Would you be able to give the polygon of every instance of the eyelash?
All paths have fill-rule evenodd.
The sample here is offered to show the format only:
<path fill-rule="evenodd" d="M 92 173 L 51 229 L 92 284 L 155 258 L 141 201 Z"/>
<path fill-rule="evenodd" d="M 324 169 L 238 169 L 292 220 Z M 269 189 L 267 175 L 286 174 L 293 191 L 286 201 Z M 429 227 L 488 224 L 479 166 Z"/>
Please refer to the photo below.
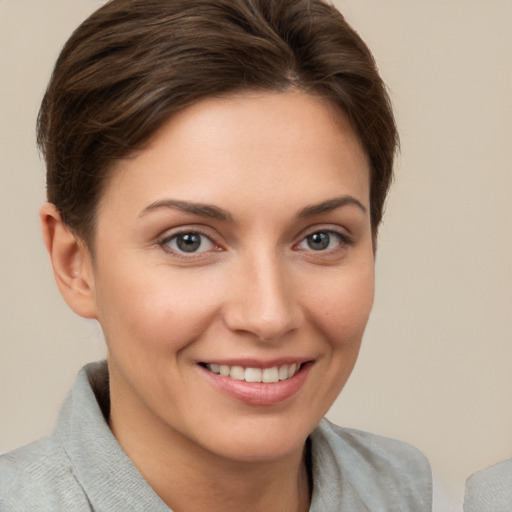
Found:
<path fill-rule="evenodd" d="M 222 249 L 219 245 L 214 242 L 210 236 L 197 229 L 185 229 L 160 238 L 157 243 L 165 252 L 185 259 L 200 258 L 205 253 L 213 251 L 221 251 Z M 353 240 L 346 234 L 332 229 L 315 229 L 302 237 L 300 241 L 293 246 L 295 250 L 302 252 L 307 252 L 313 255 L 324 255 L 336 253 L 353 244 Z M 183 237 L 187 235 L 198 236 L 200 239 L 199 249 L 204 243 L 204 239 L 212 246 L 198 252 L 194 250 L 189 252 L 182 250 L 178 247 L 171 247 L 170 243 L 174 241 L 178 243 L 179 237 Z M 336 247 L 315 249 L 310 246 L 306 248 L 300 248 L 301 244 L 308 244 L 312 237 L 319 234 L 328 236 L 328 245 L 330 245 L 333 237 L 337 240 Z"/>
<path fill-rule="evenodd" d="M 196 229 L 186 229 L 165 236 L 156 242 L 165 252 L 181 257 L 189 259 L 190 258 L 199 257 L 203 254 L 212 250 L 217 251 L 221 248 L 214 242 L 210 236 Z M 189 235 L 199 236 L 201 240 L 199 248 L 203 244 L 205 239 L 211 244 L 211 248 L 199 252 L 195 251 L 191 251 L 189 252 L 181 250 L 179 247 L 175 248 L 171 247 L 170 243 L 175 240 L 178 244 L 179 237 L 183 237 Z"/>
<path fill-rule="evenodd" d="M 320 255 L 332 254 L 337 252 L 348 246 L 353 245 L 353 241 L 346 233 L 331 229 L 315 229 L 304 236 L 294 247 L 301 251 L 300 245 L 304 243 L 308 243 L 308 239 L 310 240 L 313 236 L 321 234 L 329 236 L 328 243 L 330 246 L 333 236 L 337 241 L 336 247 L 315 250 L 311 247 L 304 249 L 305 251 Z"/>

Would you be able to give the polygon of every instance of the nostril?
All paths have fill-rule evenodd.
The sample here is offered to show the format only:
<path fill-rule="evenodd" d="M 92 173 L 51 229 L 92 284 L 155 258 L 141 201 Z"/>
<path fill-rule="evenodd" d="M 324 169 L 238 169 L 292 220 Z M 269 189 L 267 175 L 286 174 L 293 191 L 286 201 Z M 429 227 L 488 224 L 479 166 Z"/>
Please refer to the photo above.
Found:
<path fill-rule="evenodd" d="M 224 304 L 225 308 L 223 312 L 226 325 L 231 331 L 250 333 L 263 342 L 275 341 L 290 331 L 297 329 L 301 322 L 302 314 L 294 289 L 295 285 L 288 281 L 286 269 L 280 260 L 276 259 L 275 254 L 266 253 L 262 256 L 260 251 L 259 256 L 252 255 L 252 259 L 244 265 L 242 275 L 247 277 L 242 280 L 238 280 L 228 301 Z"/>
<path fill-rule="evenodd" d="M 290 332 L 296 330 L 300 325 L 300 314 L 287 310 L 278 312 L 274 312 L 270 315 L 263 313 L 258 313 L 258 310 L 244 309 L 238 305 L 237 309 L 233 308 L 225 317 L 225 323 L 230 330 L 240 333 L 249 333 L 262 342 L 271 342 L 281 338 Z"/>

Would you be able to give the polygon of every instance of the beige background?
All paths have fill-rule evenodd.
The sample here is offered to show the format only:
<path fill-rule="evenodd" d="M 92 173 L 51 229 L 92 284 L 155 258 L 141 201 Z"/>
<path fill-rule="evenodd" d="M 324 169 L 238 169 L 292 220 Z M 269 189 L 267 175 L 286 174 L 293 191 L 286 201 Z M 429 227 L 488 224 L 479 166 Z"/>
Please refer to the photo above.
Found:
<path fill-rule="evenodd" d="M 512 456 L 512 199 L 512 0 L 338 0 L 336 4 L 358 30 L 373 50 L 392 95 L 402 139 L 402 154 L 397 167 L 397 179 L 388 206 L 378 254 L 376 303 L 356 370 L 330 415 L 337 423 L 400 438 L 417 446 L 430 458 L 437 480 L 436 501 L 438 511 L 460 510 L 465 477 L 475 470 Z M 45 434 L 51 429 L 59 406 L 81 364 L 105 355 L 97 325 L 73 316 L 58 295 L 39 233 L 37 211 L 44 198 L 44 171 L 35 149 L 34 126 L 38 105 L 57 53 L 73 28 L 102 2 L 95 0 L 0 0 L 0 175 L 0 316 L 2 334 L 0 349 L 0 453 Z"/>

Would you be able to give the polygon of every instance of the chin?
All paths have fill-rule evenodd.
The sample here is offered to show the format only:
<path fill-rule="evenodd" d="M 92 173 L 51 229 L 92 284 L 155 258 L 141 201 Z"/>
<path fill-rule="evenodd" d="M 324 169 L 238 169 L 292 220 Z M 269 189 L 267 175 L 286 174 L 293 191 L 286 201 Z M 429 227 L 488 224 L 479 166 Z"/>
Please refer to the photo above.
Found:
<path fill-rule="evenodd" d="M 229 459 L 240 462 L 271 462 L 302 454 L 305 443 L 315 425 L 309 425 L 302 428 L 291 428 L 292 421 L 288 418 L 282 426 L 273 421 L 255 421 L 250 429 L 246 423 L 245 428 L 229 432 L 229 435 L 211 439 L 209 443 L 217 454 Z"/>

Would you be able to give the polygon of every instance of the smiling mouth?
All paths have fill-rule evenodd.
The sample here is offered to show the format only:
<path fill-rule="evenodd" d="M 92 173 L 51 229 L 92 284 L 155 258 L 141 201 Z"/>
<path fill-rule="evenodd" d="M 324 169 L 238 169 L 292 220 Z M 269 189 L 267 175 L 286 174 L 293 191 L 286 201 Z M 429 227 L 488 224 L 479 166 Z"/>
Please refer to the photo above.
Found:
<path fill-rule="evenodd" d="M 276 383 L 282 381 L 286 381 L 298 373 L 304 364 L 287 364 L 266 368 L 245 367 L 236 365 L 232 366 L 218 364 L 200 363 L 205 368 L 215 374 L 237 380 L 252 383 Z"/>

